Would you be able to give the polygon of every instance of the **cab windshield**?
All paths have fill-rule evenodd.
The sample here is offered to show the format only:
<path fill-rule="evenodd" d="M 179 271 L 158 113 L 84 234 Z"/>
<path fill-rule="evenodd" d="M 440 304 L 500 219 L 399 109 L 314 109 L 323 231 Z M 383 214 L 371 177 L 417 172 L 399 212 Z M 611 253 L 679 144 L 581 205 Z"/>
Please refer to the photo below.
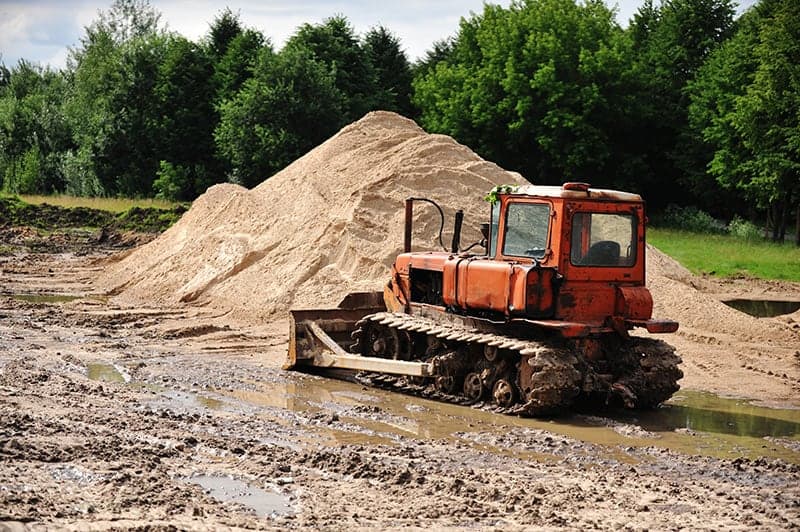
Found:
<path fill-rule="evenodd" d="M 636 246 L 637 222 L 635 217 L 630 214 L 618 214 L 583 212 L 573 214 L 572 226 L 570 259 L 572 264 L 577 266 L 630 267 L 636 263 Z"/>
<path fill-rule="evenodd" d="M 503 248 L 503 255 L 509 256 L 530 257 L 539 259 L 543 258 L 546 250 L 550 215 L 550 209 L 548 204 L 540 203 L 510 203 L 507 208 L 505 237 Z"/>

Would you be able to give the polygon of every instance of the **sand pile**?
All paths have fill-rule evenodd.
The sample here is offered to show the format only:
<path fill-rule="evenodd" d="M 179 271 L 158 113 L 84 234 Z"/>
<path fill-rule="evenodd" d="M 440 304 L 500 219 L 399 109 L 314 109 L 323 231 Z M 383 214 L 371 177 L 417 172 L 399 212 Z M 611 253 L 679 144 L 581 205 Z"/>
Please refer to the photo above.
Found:
<path fill-rule="evenodd" d="M 679 322 L 682 329 L 698 329 L 709 335 L 709 341 L 716 341 L 721 336 L 735 336 L 739 341 L 765 342 L 797 339 L 796 334 L 788 329 L 778 320 L 756 318 L 727 306 L 717 299 L 697 290 L 701 280 L 673 259 L 652 246 L 648 246 L 647 265 L 647 283 L 654 300 L 654 316 L 673 319 Z"/>
<path fill-rule="evenodd" d="M 465 209 L 463 244 L 479 240 L 478 225 L 488 218 L 488 206 L 481 198 L 496 184 L 524 184 L 522 177 L 488 162 L 447 136 L 427 134 L 412 121 L 390 112 L 373 112 L 348 127 L 251 191 L 229 183 L 212 187 L 198 199 L 178 223 L 153 242 L 139 248 L 107 268 L 98 284 L 125 300 L 141 304 L 192 302 L 247 311 L 254 317 L 267 316 L 294 307 L 333 307 L 350 291 L 382 289 L 395 255 L 401 251 L 403 236 L 404 198 L 423 195 L 440 203 L 447 217 L 444 240 L 448 244 L 454 210 Z M 437 249 L 439 217 L 433 208 L 420 203 L 415 206 L 414 249 Z"/>

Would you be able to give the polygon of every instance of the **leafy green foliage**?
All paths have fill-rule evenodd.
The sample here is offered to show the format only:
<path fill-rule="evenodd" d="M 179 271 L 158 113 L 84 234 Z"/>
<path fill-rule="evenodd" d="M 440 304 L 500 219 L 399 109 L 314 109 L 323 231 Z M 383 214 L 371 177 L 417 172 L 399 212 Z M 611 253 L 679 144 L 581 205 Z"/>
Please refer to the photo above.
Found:
<path fill-rule="evenodd" d="M 761 208 L 778 207 L 784 214 L 791 209 L 800 210 L 800 113 L 800 40 L 800 6 L 791 0 L 772 0 L 764 2 L 744 15 L 736 34 L 715 53 L 701 69 L 697 79 L 689 88 L 692 103 L 690 109 L 691 123 L 713 151 L 708 167 L 711 175 L 724 187 L 741 191 Z"/>
<path fill-rule="evenodd" d="M 317 25 L 303 24 L 287 42 L 284 52 L 309 56 L 317 62 L 325 66 L 333 76 L 334 86 L 345 98 L 343 108 L 343 124 L 361 118 L 365 113 L 375 108 L 377 87 L 375 72 L 366 52 L 360 43 L 352 27 L 344 16 L 334 16 Z"/>
<path fill-rule="evenodd" d="M 693 206 L 685 207 L 669 204 L 660 215 L 654 217 L 654 223 L 661 227 L 665 227 L 679 230 L 700 233 L 715 234 L 721 234 L 725 232 L 725 226 L 707 213 Z"/>
<path fill-rule="evenodd" d="M 60 170 L 60 162 L 63 152 L 72 146 L 69 130 L 61 110 L 61 105 L 67 82 L 62 74 L 33 65 L 23 60 L 9 72 L 8 82 L 0 91 L 0 183 L 5 191 L 16 193 L 35 192 L 51 192 L 63 187 L 63 176 Z"/>
<path fill-rule="evenodd" d="M 755 224 L 736 215 L 731 221 L 728 226 L 728 232 L 734 236 L 746 240 L 756 240 L 762 238 L 763 231 Z"/>
<path fill-rule="evenodd" d="M 630 70 L 630 42 L 614 21 L 613 13 L 598 1 L 579 5 L 571 0 L 529 0 L 514 3 L 507 9 L 486 4 L 482 14 L 462 20 L 459 32 L 446 58 L 422 68 L 414 83 L 414 101 L 422 110 L 421 121 L 426 128 L 451 135 L 474 148 L 482 155 L 510 168 L 518 170 L 535 183 L 554 183 L 573 178 L 601 184 L 615 183 L 625 169 L 621 163 L 628 155 L 614 137 L 629 118 L 626 91 Z"/>
<path fill-rule="evenodd" d="M 275 56 L 267 48 L 263 51 L 252 78 L 247 80 L 236 97 L 220 105 L 221 121 L 215 132 L 216 144 L 221 154 L 227 158 L 233 169 L 231 177 L 233 181 L 249 187 L 256 185 L 329 136 L 344 124 L 343 109 L 346 99 L 336 86 L 334 76 L 327 67 L 306 51 L 296 47 L 287 47 Z"/>
<path fill-rule="evenodd" d="M 73 189 L 81 190 L 87 182 L 96 182 L 104 194 L 141 195 L 149 194 L 159 161 L 156 154 L 160 146 L 158 135 L 153 135 L 153 127 L 159 124 L 160 111 L 155 93 L 159 67 L 167 48 L 168 37 L 155 26 L 159 17 L 153 12 L 139 14 L 131 11 L 135 2 L 119 1 L 88 28 L 81 47 L 73 51 L 71 61 L 74 68 L 73 82 L 64 108 L 83 159 L 91 159 L 91 166 L 81 164 L 81 170 L 95 175 L 72 185 Z"/>
<path fill-rule="evenodd" d="M 410 100 L 413 77 L 410 64 L 406 54 L 402 51 L 399 39 L 383 26 L 379 26 L 370 30 L 365 36 L 363 45 L 367 58 L 375 74 L 378 93 L 374 107 L 389 111 L 393 111 L 408 117 L 414 116 L 416 112 Z"/>
<path fill-rule="evenodd" d="M 167 50 L 158 68 L 158 76 L 154 92 L 160 115 L 155 132 L 160 140 L 160 145 L 154 156 L 164 157 L 159 163 L 158 176 L 167 180 L 167 173 L 172 177 L 170 184 L 179 188 L 171 188 L 165 198 L 173 200 L 187 200 L 197 196 L 213 183 L 224 181 L 224 176 L 216 159 L 213 135 L 217 115 L 212 105 L 215 90 L 212 82 L 213 66 L 202 48 L 181 37 L 173 37 L 167 43 Z M 163 188 L 159 189 L 165 182 L 153 183 L 154 190 L 162 194 L 167 191 Z M 180 184 L 176 179 L 180 175 Z"/>
<path fill-rule="evenodd" d="M 514 193 L 519 187 L 516 185 L 508 185 L 506 184 L 502 185 L 498 185 L 492 188 L 483 199 L 493 205 L 499 201 L 499 195 L 503 194 L 507 194 Z"/>
<path fill-rule="evenodd" d="M 439 63 L 448 60 L 452 55 L 454 48 L 454 41 L 451 37 L 447 39 L 441 39 L 433 43 L 432 48 L 427 51 L 424 57 L 419 60 L 413 67 L 415 77 L 422 77 L 434 68 Z"/>
<path fill-rule="evenodd" d="M 642 157 L 640 190 L 659 208 L 670 202 L 691 202 L 698 197 L 713 203 L 720 195 L 706 196 L 705 161 L 708 154 L 706 148 L 689 126 L 688 117 L 689 98 L 685 87 L 693 80 L 709 54 L 732 34 L 734 10 L 732 0 L 665 0 L 657 10 L 650 2 L 645 3 L 634 17 L 629 30 L 634 39 L 635 83 L 632 88 L 637 107 L 637 121 L 631 137 L 639 139 L 637 149 Z"/>
<path fill-rule="evenodd" d="M 227 6 L 214 20 L 211 24 L 208 37 L 208 47 L 210 54 L 215 61 L 220 61 L 226 54 L 233 40 L 243 33 L 243 29 L 238 14 L 234 14 Z"/>
<path fill-rule="evenodd" d="M 232 39 L 225 52 L 214 65 L 213 81 L 216 88 L 215 103 L 221 103 L 234 97 L 241 88 L 246 80 L 251 77 L 261 50 L 269 45 L 268 41 L 260 32 L 248 29 L 243 31 Z"/>
<path fill-rule="evenodd" d="M 187 195 L 187 191 L 192 189 L 191 179 L 188 171 L 184 168 L 162 160 L 160 163 L 160 168 L 153 186 L 157 198 L 173 201 L 179 200 Z"/>

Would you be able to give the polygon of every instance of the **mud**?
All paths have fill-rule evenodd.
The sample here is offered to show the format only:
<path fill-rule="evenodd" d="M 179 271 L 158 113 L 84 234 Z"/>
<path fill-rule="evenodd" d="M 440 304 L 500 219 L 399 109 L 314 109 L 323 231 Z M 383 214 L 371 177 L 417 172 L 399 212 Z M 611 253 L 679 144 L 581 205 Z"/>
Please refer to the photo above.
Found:
<path fill-rule="evenodd" d="M 583 411 L 561 419 L 522 419 L 365 388 L 356 384 L 281 370 L 288 322 L 238 323 L 223 312 L 200 306 L 125 308 L 107 300 L 93 288 L 103 250 L 77 253 L 15 253 L 0 258 L 0 526 L 14 530 L 317 529 L 411 528 L 528 530 L 534 528 L 727 529 L 793 529 L 800 520 L 800 410 L 763 408 L 746 399 L 709 395 L 700 387 L 679 392 L 668 405 L 654 412 L 601 414 Z"/>

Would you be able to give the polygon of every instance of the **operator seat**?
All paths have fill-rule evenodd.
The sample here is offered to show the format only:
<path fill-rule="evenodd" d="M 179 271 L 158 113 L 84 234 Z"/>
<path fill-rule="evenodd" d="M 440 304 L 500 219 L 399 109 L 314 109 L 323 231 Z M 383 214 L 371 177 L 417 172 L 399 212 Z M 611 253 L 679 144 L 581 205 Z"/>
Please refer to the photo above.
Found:
<path fill-rule="evenodd" d="M 619 242 L 614 241 L 604 240 L 597 242 L 590 247 L 583 261 L 583 264 L 595 266 L 615 266 L 619 264 L 620 254 L 621 251 Z"/>

